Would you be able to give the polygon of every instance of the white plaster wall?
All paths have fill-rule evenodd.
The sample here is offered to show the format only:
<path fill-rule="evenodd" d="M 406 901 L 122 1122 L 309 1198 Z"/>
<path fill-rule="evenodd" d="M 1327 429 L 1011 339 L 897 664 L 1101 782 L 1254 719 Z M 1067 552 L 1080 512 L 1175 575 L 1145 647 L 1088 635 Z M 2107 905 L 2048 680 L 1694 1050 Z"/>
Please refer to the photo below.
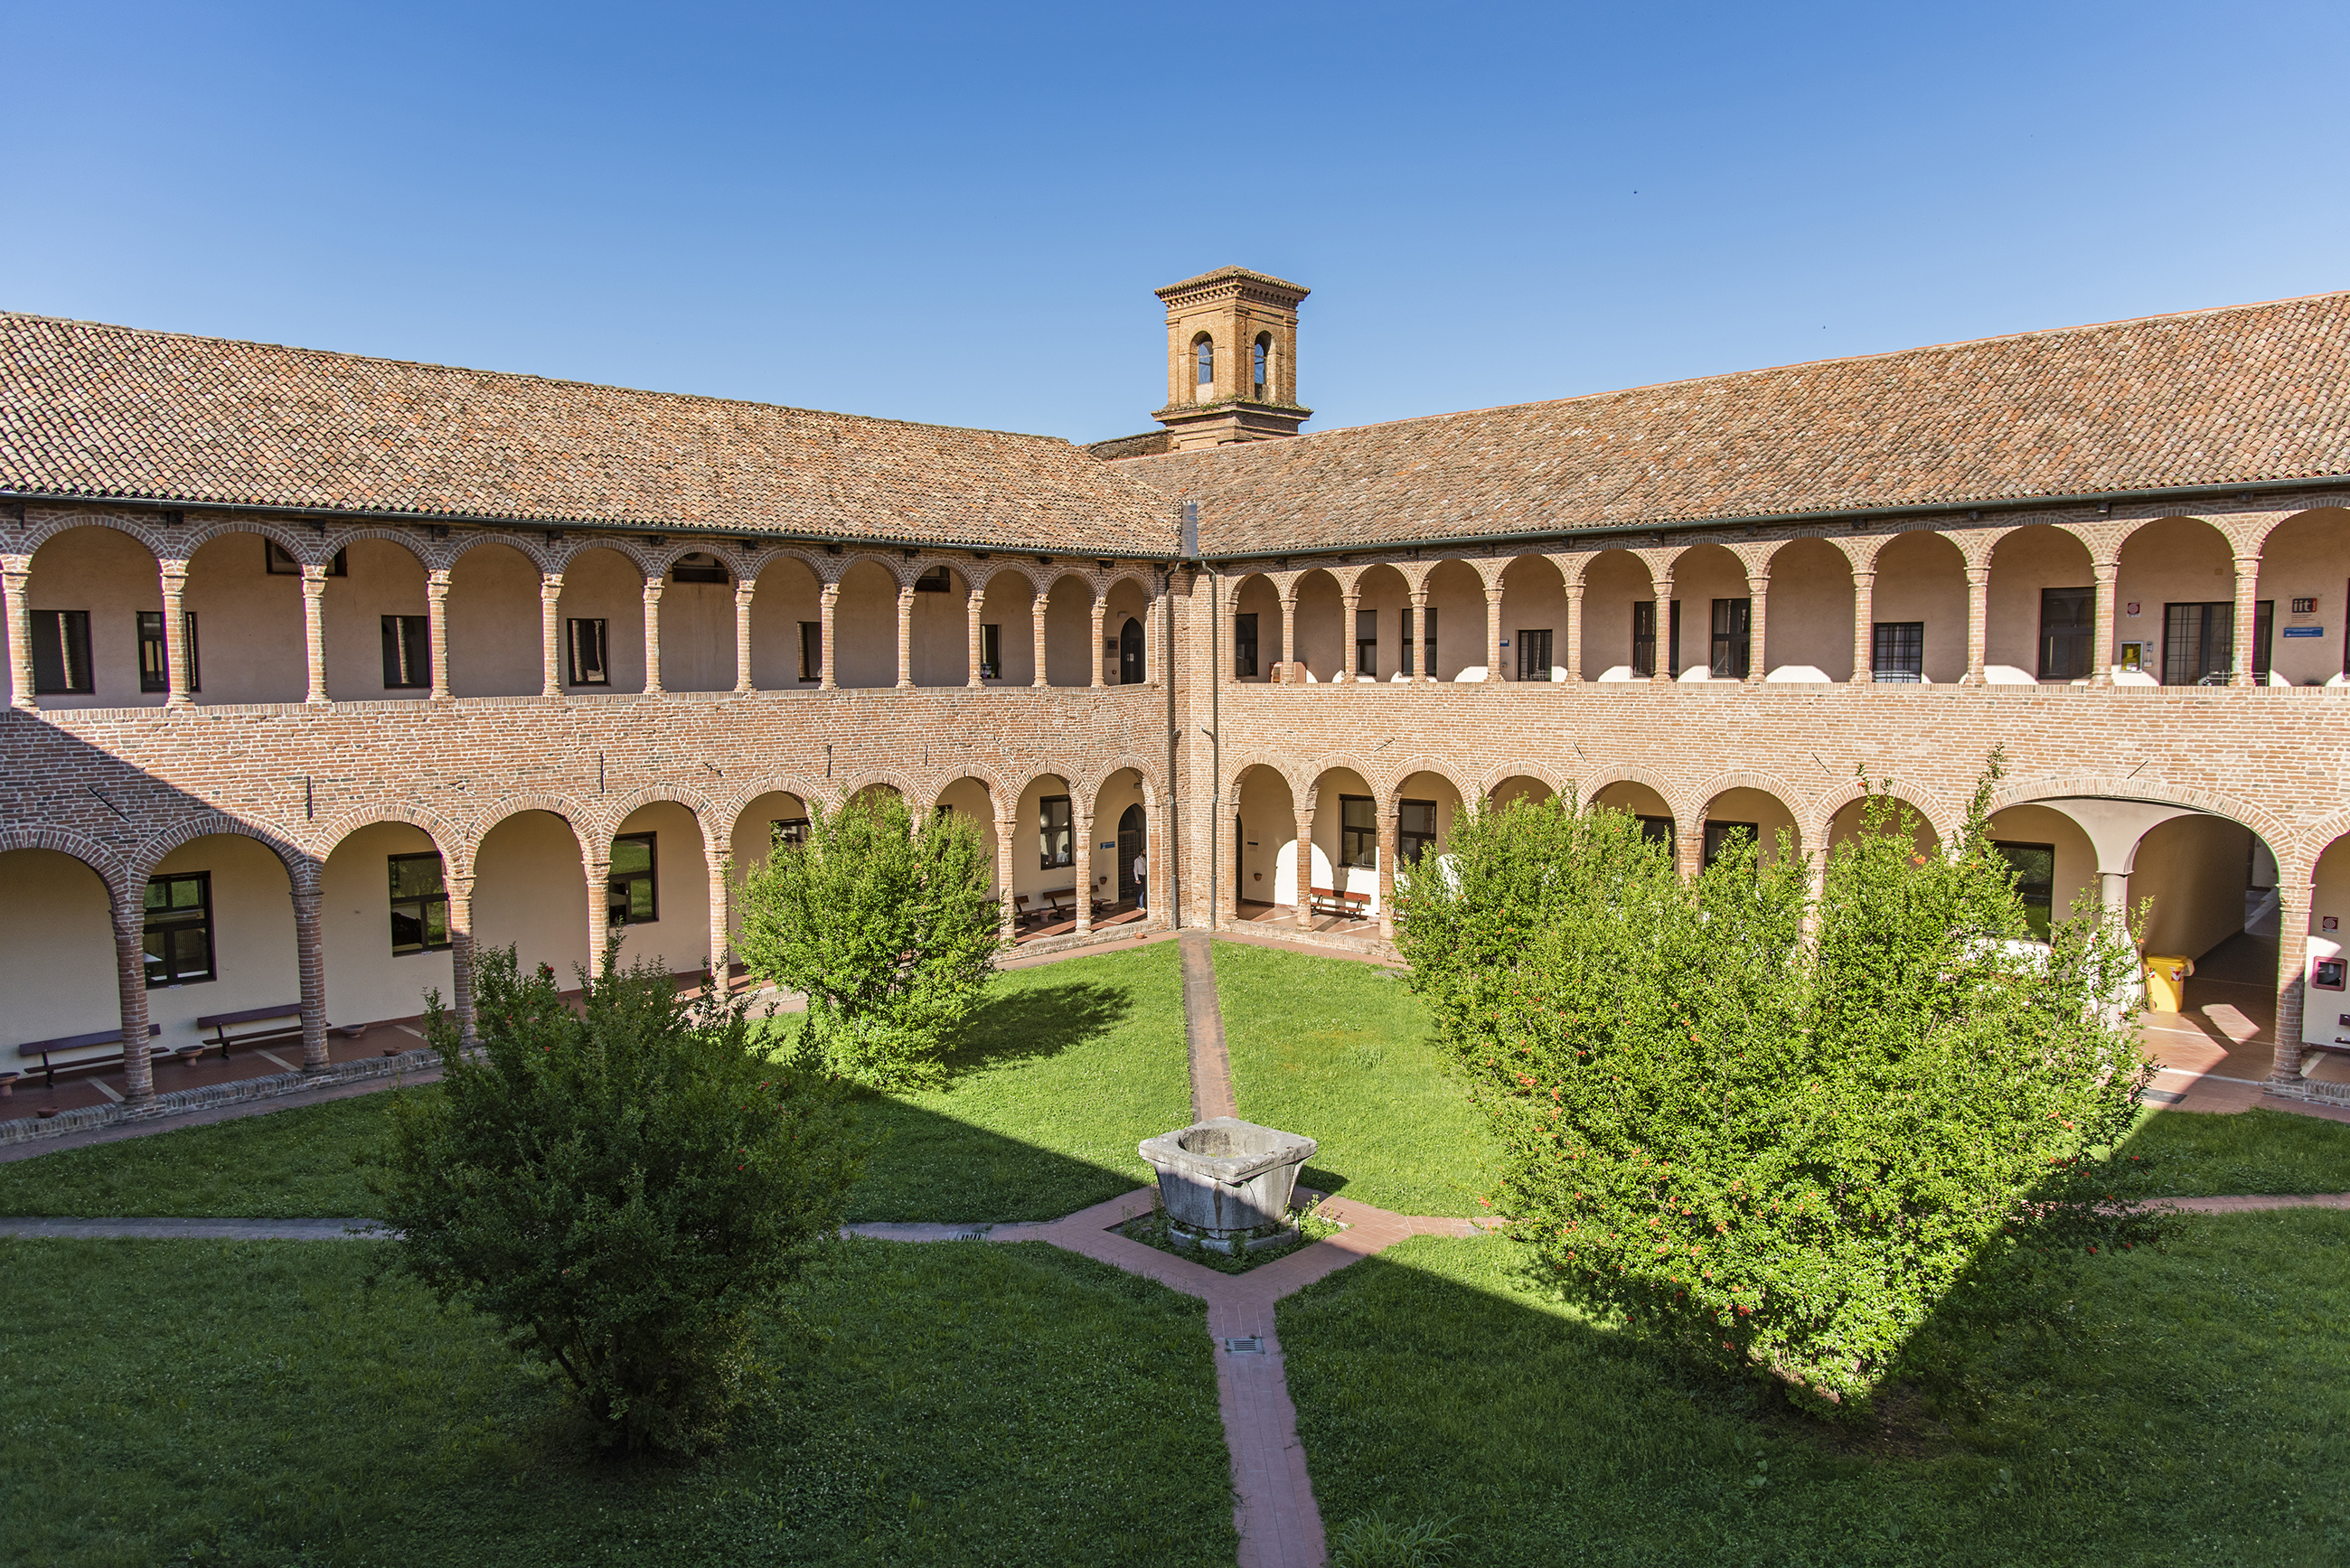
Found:
<path fill-rule="evenodd" d="M 1527 557 L 1513 562 L 1503 579 L 1503 596 L 1502 606 L 1503 677 L 1516 680 L 1520 662 L 1520 632 L 1524 629 L 1545 629 L 1551 632 L 1552 658 L 1536 678 L 1546 680 L 1549 667 L 1565 667 L 1566 612 L 1564 579 L 1552 563 L 1540 557 Z"/>
<path fill-rule="evenodd" d="M 339 701 L 425 700 L 430 698 L 429 687 L 387 689 L 383 683 L 382 616 L 427 616 L 426 570 L 417 556 L 402 545 L 385 540 L 363 539 L 346 547 L 347 576 L 328 578 L 323 606 L 328 695 Z M 296 647 L 300 637 L 298 578 L 280 578 L 296 584 Z"/>
<path fill-rule="evenodd" d="M 949 687 L 965 685 L 969 672 L 967 599 L 968 583 L 960 573 L 950 571 L 950 590 L 944 593 L 920 592 L 914 596 L 910 628 L 912 679 L 918 687 Z"/>
<path fill-rule="evenodd" d="M 1590 797 L 1588 804 L 1591 808 L 1617 810 L 1638 816 L 1672 818 L 1675 815 L 1663 798 L 1654 790 L 1645 784 L 1620 781 L 1606 785 Z"/>
<path fill-rule="evenodd" d="M 2158 824 L 2139 844 L 2129 885 L 2128 901 L 2133 913 L 2142 899 L 2153 899 L 2142 936 L 2141 950 L 2150 955 L 2180 955 L 2198 960 L 2222 941 L 2242 930 L 2251 836 L 2250 829 L 2218 817 L 2199 814 Z"/>
<path fill-rule="evenodd" d="M 660 613 L 663 686 L 674 691 L 731 691 L 736 682 L 733 584 L 681 583 L 671 580 L 664 584 Z"/>
<path fill-rule="evenodd" d="M 80 610 L 88 612 L 93 692 L 39 696 L 38 706 L 43 710 L 159 706 L 166 701 L 166 693 L 141 693 L 139 689 L 137 612 L 162 608 L 157 562 L 145 546 L 127 534 L 106 526 L 68 530 L 44 544 L 33 557 L 27 604 L 34 610 Z M 211 622 L 199 615 L 200 672 L 207 673 Z M 9 678 L 0 671 L 0 689 Z"/>
<path fill-rule="evenodd" d="M 1954 684 L 1962 679 L 1967 671 L 1969 597 L 1963 556 L 1950 541 L 1929 532 L 1915 531 L 1896 537 L 1877 556 L 1871 622 L 1922 621 L 1925 676 L 1934 683 Z M 1860 657 L 1873 658 L 1873 647 Z M 2033 612 L 2036 634 L 2036 597 Z"/>
<path fill-rule="evenodd" d="M 300 981 L 289 879 L 282 863 L 264 844 L 241 835 L 221 835 L 195 840 L 167 856 L 156 868 L 158 873 L 211 871 L 216 980 L 149 990 L 150 1020 L 161 1025 L 161 1044 L 172 1047 L 196 1043 L 195 1017 L 299 1002 Z"/>
<path fill-rule="evenodd" d="M 1258 646 L 1256 674 L 1234 677 L 1234 655 L 1232 644 L 1232 623 L 1228 620 L 1217 629 L 1216 641 L 1221 678 L 1250 683 L 1269 683 L 1280 659 L 1281 613 L 1279 596 L 1267 579 L 1256 576 L 1244 579 L 1238 587 L 1236 607 L 1220 602 L 1219 614 L 1253 614 L 1257 617 Z"/>
<path fill-rule="evenodd" d="M 307 691 L 304 598 L 299 576 L 265 573 L 265 540 L 256 535 L 227 535 L 209 541 L 192 555 L 182 605 L 198 615 L 201 702 L 231 704 L 303 701 Z"/>
<path fill-rule="evenodd" d="M 842 578 L 835 609 L 836 684 L 847 688 L 894 687 L 897 677 L 897 583 L 885 569 L 871 561 L 860 561 L 849 566 Z M 1030 631 L 1024 622 L 1018 633 L 1024 643 Z"/>
<path fill-rule="evenodd" d="M 1401 670 L 1403 658 L 1401 617 L 1409 607 L 1408 584 L 1393 567 L 1380 566 L 1366 572 L 1357 580 L 1357 638 L 1371 633 L 1376 639 L 1376 679 L 1384 683 Z M 1346 669 L 1351 672 L 1356 667 L 1350 660 Z"/>
<path fill-rule="evenodd" d="M 327 984 L 328 1016 L 333 1023 L 348 1024 L 405 1018 L 423 1012 L 427 990 L 437 990 L 445 1003 L 453 996 L 452 955 L 445 950 L 395 956 L 390 951 L 389 856 L 431 851 L 434 847 L 428 834 L 408 824 L 386 823 L 359 828 L 337 846 L 323 867 L 321 919 Z"/>
<path fill-rule="evenodd" d="M 1315 813 L 1312 838 L 1314 848 L 1313 886 L 1370 896 L 1374 911 L 1378 908 L 1380 874 L 1376 867 L 1340 867 L 1343 795 L 1367 796 L 1372 800 L 1375 825 L 1378 817 L 1378 794 L 1357 774 L 1343 769 L 1325 773 L 1315 783 Z M 1293 898 L 1295 894 L 1295 857 L 1292 854 L 1288 869 Z"/>
<path fill-rule="evenodd" d="M 2053 921 L 2070 919 L 2078 903 L 2085 896 L 2094 903 L 2098 891 L 2095 849 L 2085 831 L 2068 816 L 2047 806 L 2025 805 L 2010 807 L 1995 815 L 1989 825 L 1994 840 L 2052 845 L 2056 854 L 2051 914 Z"/>
<path fill-rule="evenodd" d="M 1775 865 L 1780 858 L 1779 836 L 1783 830 L 1794 853 L 1800 855 L 1803 848 L 1794 818 L 1783 805 L 1767 792 L 1748 788 L 1739 788 L 1723 792 L 1710 804 L 1702 820 L 1755 824 L 1758 863 L 1764 866 Z"/>
<path fill-rule="evenodd" d="M 2167 603 L 2234 600 L 2233 555 L 2221 534 L 2201 519 L 2173 517 L 2151 522 L 2132 535 L 2122 549 L 2116 590 L 2115 652 L 2099 656 L 2097 663 L 2116 662 L 2120 641 L 2146 641 L 2150 670 L 2162 670 L 2158 678 L 2169 681 L 2174 674 L 2160 666 Z M 2128 614 L 2133 602 L 2140 607 L 2137 617 Z"/>
<path fill-rule="evenodd" d="M 710 947 L 708 873 L 700 828 L 691 809 L 672 802 L 658 802 L 629 814 L 616 834 L 654 833 L 659 919 L 624 927 L 619 959 L 621 965 L 644 961 L 680 974 L 701 971 L 705 964 Z"/>
<path fill-rule="evenodd" d="M 0 1072 L 26 1069 L 27 1064 L 14 1056 L 15 1046 L 28 1042 L 120 1028 L 121 1019 L 109 903 L 105 885 L 94 871 L 67 855 L 48 850 L 26 849 L 0 853 Z"/>
<path fill-rule="evenodd" d="M 1641 602 L 1653 602 L 1653 582 L 1642 560 L 1627 553 L 1613 551 L 1597 556 L 1586 569 L 1583 616 L 1583 648 L 1582 670 L 1586 680 L 1595 680 L 1608 670 L 1631 664 L 1633 605 Z"/>
<path fill-rule="evenodd" d="M 1270 769 L 1253 768 L 1243 780 L 1238 801 L 1240 836 L 1239 897 L 1263 904 L 1294 902 L 1294 846 L 1295 840 L 1295 807 L 1287 782 Z"/>
<path fill-rule="evenodd" d="M 1092 644 L 1091 618 L 1093 594 L 1089 583 L 1066 576 L 1054 584 L 1047 599 L 1046 622 L 1047 684 L 1057 686 L 1088 686 L 1092 678 L 1090 653 Z"/>
<path fill-rule="evenodd" d="M 2296 685 L 2319 684 L 2350 669 L 2350 510 L 2326 509 L 2304 514 L 2278 527 L 2264 545 L 2257 597 L 2274 603 L 2274 628 L 2271 646 L 2272 670 Z M 2297 616 L 2291 612 L 2293 598 L 2314 597 L 2314 612 Z M 2286 638 L 2285 629 L 2292 627 L 2323 628 L 2322 637 Z"/>
<path fill-rule="evenodd" d="M 2052 527 L 2034 525 L 2002 537 L 1993 550 L 1987 592 L 1986 665 L 2007 665 L 2038 675 L 2041 594 L 2044 588 L 2094 587 L 2095 575 L 2088 549 L 2074 536 Z"/>
<path fill-rule="evenodd" d="M 1117 840 L 1118 821 L 1128 807 L 1144 804 L 1139 782 L 1130 771 L 1122 771 L 1105 784 L 1097 794 L 1092 836 L 1093 851 L 1092 876 L 1096 897 L 1115 899 L 1118 888 Z M 1146 855 L 1149 843 L 1149 812 L 1144 812 Z"/>
<path fill-rule="evenodd" d="M 1055 775 L 1045 775 L 1030 781 L 1024 788 L 1013 817 L 1011 856 L 1014 896 L 1028 895 L 1035 909 L 1036 894 L 1076 887 L 1075 865 L 1046 868 L 1041 867 L 1041 800 L 1049 795 L 1070 795 L 1073 807 L 1072 854 L 1083 841 L 1075 835 L 1074 812 L 1080 803 L 1067 780 Z"/>
<path fill-rule="evenodd" d="M 552 812 L 525 811 L 498 823 L 484 836 L 475 854 L 473 910 L 476 950 L 515 947 L 519 969 L 527 975 L 543 962 L 555 969 L 562 990 L 577 986 L 576 971 L 588 965 L 587 893 L 581 853 L 568 823 Z"/>
<path fill-rule="evenodd" d="M 1769 670 L 1790 665 L 1816 667 L 1836 682 L 1849 680 L 1855 667 L 1853 646 L 1855 597 L 1849 562 L 1840 550 L 1822 540 L 1807 539 L 1787 544 L 1772 557 L 1762 658 Z"/>
<path fill-rule="evenodd" d="M 1296 587 L 1295 649 L 1292 657 L 1303 662 L 1316 682 L 1330 682 L 1347 664 L 1352 650 L 1343 650 L 1343 605 L 1336 581 L 1327 572 L 1315 571 L 1303 577 Z"/>
<path fill-rule="evenodd" d="M 752 608 L 752 669 L 754 688 L 787 691 L 816 687 L 816 678 L 813 670 L 804 682 L 801 678 L 801 623 L 821 623 L 820 589 L 815 576 L 800 561 L 780 557 L 769 562 L 757 576 Z"/>
<path fill-rule="evenodd" d="M 2314 874 L 2307 947 L 2309 969 L 2304 970 L 2303 1043 L 2330 1044 L 2350 1036 L 2350 1024 L 2342 1023 L 2342 1014 L 2350 1013 L 2350 990 L 2316 989 L 2306 984 L 2317 960 L 2340 957 L 2350 943 L 2350 840 L 2338 841 L 2320 858 Z M 2331 932 L 2323 929 L 2325 918 L 2335 919 L 2338 928 Z"/>
<path fill-rule="evenodd" d="M 1440 563 L 1428 576 L 1429 605 L 1436 613 L 1438 646 L 1435 673 L 1440 680 L 1451 681 L 1461 670 L 1484 665 L 1487 660 L 1487 607 L 1481 578 L 1465 563 L 1453 561 Z"/>
<path fill-rule="evenodd" d="M 474 547 L 459 557 L 452 571 L 447 609 L 450 686 L 454 697 L 535 695 L 542 691 L 540 572 L 536 565 L 511 546 L 491 543 Z"/>
<path fill-rule="evenodd" d="M 1698 545 L 1680 553 L 1674 565 L 1673 596 L 1681 603 L 1680 658 L 1675 675 L 1711 666 L 1711 605 L 1714 599 L 1751 597 L 1743 566 L 1734 556 L 1720 545 Z M 1669 627 L 1659 628 L 1660 653 L 1669 630 Z"/>
<path fill-rule="evenodd" d="M 984 682 L 988 685 L 1024 686 L 1032 684 L 1035 674 L 1033 631 L 1033 591 L 1021 575 L 1002 570 L 988 581 L 982 609 L 982 624 L 999 627 L 998 674 Z M 1050 630 L 1048 618 L 1048 652 Z"/>
<path fill-rule="evenodd" d="M 954 781 L 943 790 L 937 804 L 951 808 L 954 814 L 975 827 L 983 845 L 988 870 L 988 885 L 992 892 L 1000 892 L 998 843 L 993 802 L 986 784 L 977 779 L 966 778 Z"/>
<path fill-rule="evenodd" d="M 645 676 L 642 575 L 631 559 L 608 548 L 588 548 L 569 558 L 563 566 L 564 584 L 558 607 L 559 659 L 559 672 L 568 691 L 571 687 L 567 628 L 560 623 L 570 618 L 606 619 L 608 686 L 575 688 L 585 693 L 642 691 Z"/>

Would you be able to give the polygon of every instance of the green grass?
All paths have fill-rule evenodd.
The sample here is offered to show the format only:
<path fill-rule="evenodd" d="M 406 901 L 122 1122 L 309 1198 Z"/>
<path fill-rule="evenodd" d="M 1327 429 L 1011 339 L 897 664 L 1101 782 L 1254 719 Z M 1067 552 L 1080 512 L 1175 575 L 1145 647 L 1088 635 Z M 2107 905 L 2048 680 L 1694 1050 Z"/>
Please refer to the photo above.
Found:
<path fill-rule="evenodd" d="M 1043 1245 L 845 1243 L 804 1292 L 803 1313 L 829 1339 L 798 1351 L 776 1400 L 717 1456 L 687 1465 L 616 1463 L 587 1454 L 548 1386 L 500 1349 L 494 1332 L 401 1282 L 369 1282 L 380 1249 L 369 1243 L 97 1242 L 0 1241 L 0 1295 L 12 1352 L 0 1365 L 0 1553 L 7 1562 L 91 1567 L 161 1563 L 452 1565 L 797 1563 L 1230 1563 L 1235 1545 L 1210 1342 L 1200 1303 Z"/>
<path fill-rule="evenodd" d="M 2339 1453 L 2350 1410 L 2350 1221 L 2335 1212 L 2305 1210 L 2181 1220 L 2167 1248 L 2081 1262 L 2057 1287 L 2056 1312 L 2078 1326 L 2066 1344 L 2019 1328 L 1978 1344 L 1937 1400 L 1888 1401 L 1895 1419 L 1858 1438 L 1823 1432 L 1772 1391 L 1691 1368 L 1521 1287 L 1506 1241 L 1414 1239 L 1319 1283 L 1278 1308 L 1288 1376 L 1325 1519 L 1335 1530 L 1383 1507 L 1395 1521 L 1458 1519 L 1469 1539 L 1458 1560 L 1483 1564 L 1950 1565 L 2314 1564 L 2350 1561 L 2350 1472 Z"/>
<path fill-rule="evenodd" d="M 2350 1125 L 2256 1106 L 2240 1113 L 2220 1115 L 2175 1111 L 2150 1111 L 2118 1152 L 2122 1157 L 2141 1156 L 2149 1163 L 2148 1189 L 2154 1196 L 2178 1197 L 2242 1194 L 2293 1194 L 2350 1191 Z"/>
<path fill-rule="evenodd" d="M 940 1092 L 861 1098 L 860 1116 L 883 1139 L 851 1201 L 851 1220 L 972 1221 L 1054 1219 L 1148 1184 L 1152 1176 L 1135 1151 L 1139 1141 L 1190 1121 L 1190 1091 L 1177 947 L 1166 942 L 1000 975 L 949 1064 L 952 1079 Z M 352 1158 L 385 1143 L 389 1096 L 370 1095 L 0 1164 L 0 1215 L 246 1217 L 369 1216 L 376 1207 Z"/>
<path fill-rule="evenodd" d="M 1217 983 L 1239 1114 L 1245 1119 L 1315 1137 L 1321 1147 L 1299 1179 L 1308 1186 L 1402 1213 L 1458 1216 L 1478 1214 L 1492 1147 L 1487 1130 L 1430 1034 L 1425 1009 L 1396 972 L 1367 964 L 1222 941 L 1213 948 Z"/>

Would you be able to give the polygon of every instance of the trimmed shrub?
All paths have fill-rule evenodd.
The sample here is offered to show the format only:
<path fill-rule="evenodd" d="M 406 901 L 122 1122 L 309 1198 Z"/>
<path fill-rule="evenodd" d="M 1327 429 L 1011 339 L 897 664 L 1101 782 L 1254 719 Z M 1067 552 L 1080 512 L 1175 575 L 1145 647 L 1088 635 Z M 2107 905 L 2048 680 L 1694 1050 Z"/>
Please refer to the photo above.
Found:
<path fill-rule="evenodd" d="M 867 1086 L 889 1089 L 932 1085 L 943 1076 L 942 1055 L 984 991 L 1000 950 L 1000 906 L 990 891 L 991 858 L 974 826 L 958 815 L 930 815 L 916 826 L 903 801 L 893 794 L 855 803 L 834 815 L 813 804 L 806 844 L 777 851 L 743 884 L 740 950 L 752 971 L 808 998 L 798 1045 L 804 1059 Z"/>
<path fill-rule="evenodd" d="M 839 1089 L 815 1076 L 771 1062 L 741 1000 L 681 1001 L 669 974 L 646 965 L 617 970 L 608 950 L 577 1012 L 558 997 L 551 975 L 520 976 L 512 949 L 483 954 L 476 968 L 478 1053 L 467 1054 L 435 994 L 429 1033 L 444 1067 L 441 1096 L 398 1095 L 392 1108 L 392 1147 L 378 1180 L 387 1221 L 401 1232 L 393 1260 L 448 1302 L 464 1302 L 499 1323 L 520 1353 L 558 1369 L 604 1445 L 687 1451 L 713 1443 L 764 1376 L 754 1343 L 818 1241 L 836 1235 L 861 1157 Z"/>
<path fill-rule="evenodd" d="M 2111 1173 L 2089 1157 L 2126 1137 L 2149 1070 L 2129 1023 L 2109 1023 L 2137 971 L 2134 947 L 2093 916 L 2059 924 L 2047 948 L 2028 942 L 2025 913 L 1985 827 L 1996 757 L 1948 855 L 1918 850 L 1913 814 L 1885 792 L 1871 793 L 1859 835 L 1833 854 L 1815 909 L 1792 845 L 1760 867 L 1752 843 L 1738 841 L 1688 883 L 1626 814 L 1523 805 L 1459 819 L 1443 860 L 1405 881 L 1399 936 L 1419 989 L 1505 1143 L 1501 1207 L 1536 1272 L 1613 1320 L 1679 1341 L 1705 1356 L 1779 1377 L 1807 1408 L 1859 1412 L 1924 1322 L 1989 1255 L 2015 1247 L 2109 1245 L 2137 1220 L 2100 1207 Z"/>

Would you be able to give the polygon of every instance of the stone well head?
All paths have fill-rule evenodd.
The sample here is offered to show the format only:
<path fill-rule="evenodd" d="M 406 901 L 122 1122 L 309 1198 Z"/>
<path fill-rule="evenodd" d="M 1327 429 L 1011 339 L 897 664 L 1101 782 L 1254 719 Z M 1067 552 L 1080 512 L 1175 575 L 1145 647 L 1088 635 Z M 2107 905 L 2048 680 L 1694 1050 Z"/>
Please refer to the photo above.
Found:
<path fill-rule="evenodd" d="M 1219 1238 L 1285 1225 L 1298 1170 L 1318 1149 L 1317 1140 L 1230 1117 L 1216 1117 L 1143 1141 L 1138 1152 L 1157 1172 L 1161 1196 L 1170 1220 L 1179 1226 Z"/>

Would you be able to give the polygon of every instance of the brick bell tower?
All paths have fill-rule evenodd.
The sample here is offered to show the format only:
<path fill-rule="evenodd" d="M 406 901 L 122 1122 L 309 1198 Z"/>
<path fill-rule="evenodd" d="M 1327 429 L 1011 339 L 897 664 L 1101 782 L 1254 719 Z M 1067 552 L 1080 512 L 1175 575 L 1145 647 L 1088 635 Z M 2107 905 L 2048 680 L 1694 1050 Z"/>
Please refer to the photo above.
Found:
<path fill-rule="evenodd" d="M 1227 266 L 1154 291 L 1167 308 L 1169 396 L 1167 405 L 1152 416 L 1166 427 L 1178 452 L 1295 435 L 1312 411 L 1296 402 L 1295 357 L 1298 306 L 1309 291 L 1303 286 L 1237 266 Z"/>

